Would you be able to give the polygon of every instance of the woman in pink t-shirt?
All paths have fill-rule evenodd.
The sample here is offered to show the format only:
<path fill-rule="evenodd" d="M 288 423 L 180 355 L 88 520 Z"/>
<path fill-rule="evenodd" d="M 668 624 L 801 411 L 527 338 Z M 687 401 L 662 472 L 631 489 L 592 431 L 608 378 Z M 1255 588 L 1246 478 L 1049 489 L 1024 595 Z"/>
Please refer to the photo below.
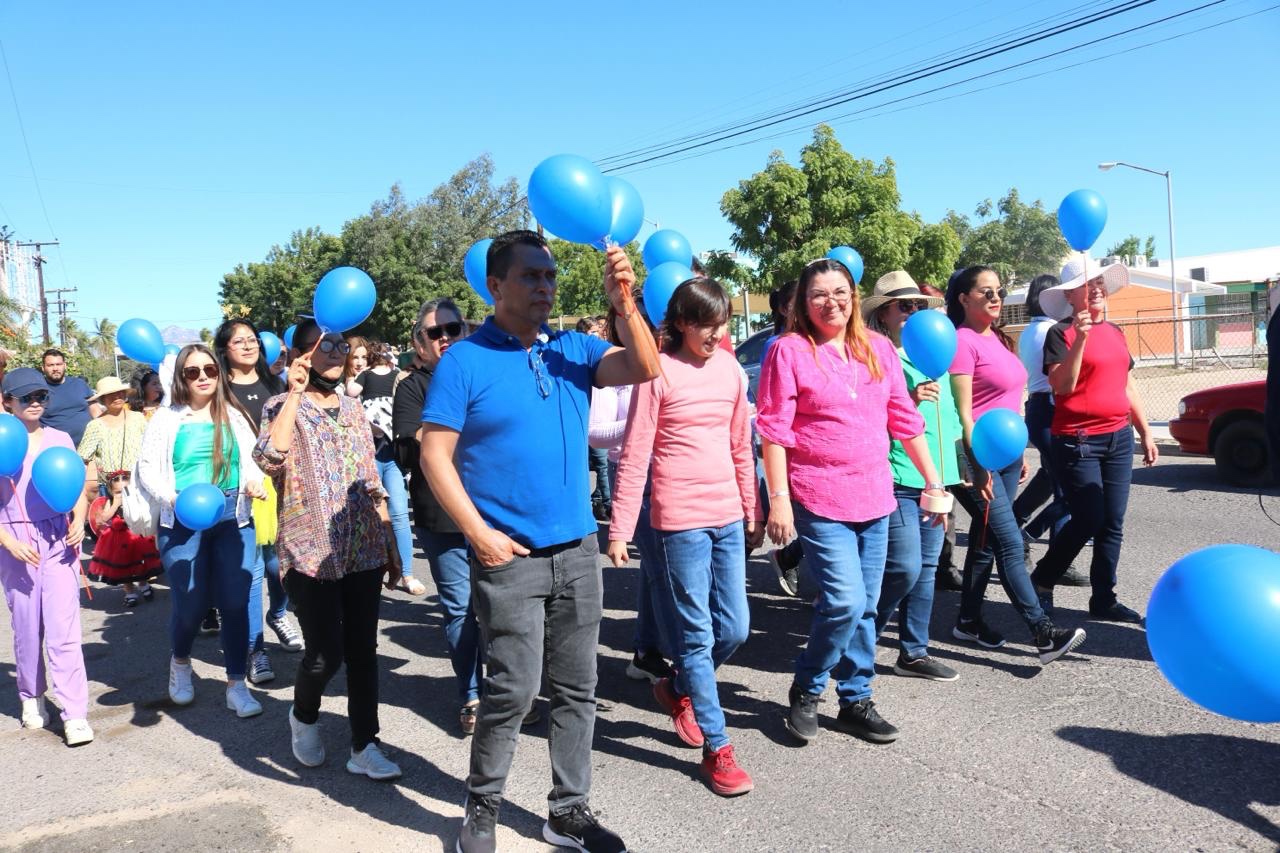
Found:
<path fill-rule="evenodd" d="M 657 570 L 652 576 L 659 618 L 677 664 L 677 677 L 656 680 L 652 691 L 662 708 L 670 714 L 677 734 L 687 745 L 704 747 L 701 770 L 713 792 L 727 797 L 752 790 L 752 779 L 736 763 L 719 700 L 715 672 L 747 638 L 749 626 L 744 545 L 757 548 L 762 538 L 748 419 L 748 405 L 735 358 L 719 346 L 726 333 L 731 304 L 723 288 L 712 279 L 696 277 L 675 288 L 663 322 L 662 375 L 635 388 L 618 469 L 608 555 L 616 567 L 628 561 L 627 544 L 634 534 L 646 477 L 651 467 L 652 485 L 650 516 Z"/>
<path fill-rule="evenodd" d="M 875 619 L 887 552 L 888 515 L 897 509 L 889 460 L 890 438 L 899 439 L 927 485 L 921 506 L 945 515 L 950 505 L 924 439 L 925 422 L 908 393 L 900 361 L 892 342 L 863 325 L 856 285 L 842 263 L 825 259 L 809 263 L 801 273 L 789 319 L 789 331 L 772 345 L 760 377 L 757 426 L 762 442 L 770 502 L 768 534 L 779 545 L 798 535 L 819 589 L 808 645 L 796 661 L 786 726 L 796 738 L 807 743 L 818 735 L 817 702 L 834 674 L 841 706 L 836 725 L 855 736 L 877 743 L 893 742 L 899 731 L 880 716 L 871 699 L 875 654 Z"/>
<path fill-rule="evenodd" d="M 953 276 L 946 291 L 946 312 L 957 329 L 957 352 L 950 368 L 953 394 L 962 425 L 964 447 L 970 470 L 970 526 L 959 617 L 952 636 L 992 649 L 1005 645 L 1005 638 L 983 622 L 981 611 L 994 559 L 1000 563 L 1000 578 L 1012 603 L 1029 627 L 1043 665 L 1057 659 L 1084 641 L 1083 629 L 1057 629 L 1040 605 L 1025 564 L 1021 533 L 1013 511 L 1013 502 L 1026 469 L 1021 456 L 1000 470 L 988 471 L 977 462 L 972 451 L 973 427 L 980 417 L 995 408 L 1007 408 L 1020 414 L 1022 393 L 1028 374 L 1007 335 L 995 325 L 1000 316 L 1004 292 L 997 273 L 988 266 L 972 266 Z"/>

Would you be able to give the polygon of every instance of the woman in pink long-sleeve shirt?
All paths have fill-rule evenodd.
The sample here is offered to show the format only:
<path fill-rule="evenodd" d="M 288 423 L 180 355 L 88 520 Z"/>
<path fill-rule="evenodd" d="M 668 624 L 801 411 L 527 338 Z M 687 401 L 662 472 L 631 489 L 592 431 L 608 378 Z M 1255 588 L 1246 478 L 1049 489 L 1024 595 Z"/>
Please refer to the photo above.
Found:
<path fill-rule="evenodd" d="M 735 358 L 718 346 L 726 333 L 730 308 L 727 294 L 716 281 L 696 277 L 681 284 L 670 298 L 663 327 L 662 376 L 635 388 L 618 473 L 608 554 L 617 567 L 627 562 L 627 542 L 633 535 L 647 471 L 652 473 L 651 522 L 658 565 L 653 573 L 659 617 L 677 664 L 677 679 L 662 678 L 653 685 L 656 700 L 671 716 L 677 734 L 687 745 L 704 748 L 701 770 L 713 791 L 725 796 L 745 793 L 753 788 L 750 776 L 737 765 L 718 697 L 715 671 L 748 636 L 749 616 L 746 593 L 744 540 L 754 548 L 761 541 L 746 397 Z"/>
<path fill-rule="evenodd" d="M 809 263 L 801 273 L 790 317 L 790 332 L 775 342 L 761 372 L 756 430 L 761 434 L 770 503 L 768 534 L 779 545 L 798 534 L 821 592 L 816 604 L 809 642 L 796 661 L 787 726 L 794 736 L 807 743 L 818 735 L 817 703 L 830 677 L 835 676 L 840 704 L 837 726 L 873 743 L 891 743 L 899 732 L 875 711 L 870 685 L 874 672 L 876 613 L 887 550 L 888 515 L 896 509 L 888 457 L 890 437 L 899 440 L 927 483 L 920 506 L 946 514 L 949 503 L 924 439 L 924 421 L 910 397 L 897 353 L 889 340 L 866 329 L 861 318 L 858 291 L 846 267 L 826 258 Z"/>

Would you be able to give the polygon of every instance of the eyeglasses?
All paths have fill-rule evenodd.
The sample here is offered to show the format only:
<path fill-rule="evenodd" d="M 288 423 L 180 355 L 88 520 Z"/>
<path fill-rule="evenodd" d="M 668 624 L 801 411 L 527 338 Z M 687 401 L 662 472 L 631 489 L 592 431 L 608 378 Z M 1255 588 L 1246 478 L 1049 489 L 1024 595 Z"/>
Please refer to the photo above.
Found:
<path fill-rule="evenodd" d="M 233 339 L 228 342 L 228 347 L 246 349 L 255 349 L 259 347 L 259 342 L 257 338 L 252 336 L 247 336 Z"/>
<path fill-rule="evenodd" d="M 1003 288 L 996 290 L 990 288 L 986 288 L 981 290 L 972 290 L 969 294 L 977 298 L 981 298 L 988 302 L 1002 301 L 1007 295 L 1007 290 Z"/>
<path fill-rule="evenodd" d="M 546 372 L 546 366 L 542 359 L 540 354 L 536 348 L 531 347 L 529 351 L 529 365 L 534 374 L 540 396 L 544 399 L 549 397 L 552 389 L 551 382 Z"/>
<path fill-rule="evenodd" d="M 894 302 L 901 313 L 912 313 L 924 310 L 929 306 L 927 300 L 905 299 L 895 299 Z"/>
<path fill-rule="evenodd" d="M 322 338 L 318 345 L 318 350 L 323 353 L 330 354 L 336 351 L 340 354 L 345 356 L 350 354 L 352 347 L 347 341 L 334 341 L 327 338 Z"/>
<path fill-rule="evenodd" d="M 123 481 L 129 481 L 131 478 L 131 472 L 127 471 L 112 472 L 108 477 L 108 482 L 113 483 Z"/>
<path fill-rule="evenodd" d="M 210 363 L 203 366 L 203 368 L 196 366 L 187 366 L 183 368 L 182 373 L 183 379 L 189 382 L 194 382 L 199 379 L 202 371 L 204 376 L 211 379 L 217 378 L 220 374 L 219 368 L 215 363 Z"/>
<path fill-rule="evenodd" d="M 841 288 L 831 293 L 821 292 L 811 292 L 808 296 L 808 300 L 811 304 L 818 305 L 824 305 L 833 301 L 838 305 L 843 307 L 849 304 L 853 293 L 850 290 Z"/>
<path fill-rule="evenodd" d="M 463 330 L 463 323 L 454 321 L 423 328 L 423 332 L 427 338 L 433 341 L 437 340 L 446 335 L 450 338 L 456 338 L 460 336 Z"/>
<path fill-rule="evenodd" d="M 21 395 L 16 398 L 22 406 L 38 405 L 42 405 L 46 403 L 49 397 L 49 392 L 45 390 L 39 390 Z"/>

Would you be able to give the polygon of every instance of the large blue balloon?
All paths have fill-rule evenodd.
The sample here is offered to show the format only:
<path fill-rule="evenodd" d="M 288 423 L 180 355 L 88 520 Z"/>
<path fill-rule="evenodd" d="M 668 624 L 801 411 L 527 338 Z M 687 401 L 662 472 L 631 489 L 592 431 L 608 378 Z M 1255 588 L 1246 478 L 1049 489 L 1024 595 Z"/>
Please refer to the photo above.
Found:
<path fill-rule="evenodd" d="M 493 306 L 494 301 L 487 287 L 487 252 L 493 241 L 488 237 L 475 243 L 467 252 L 464 258 L 464 273 L 467 281 L 486 304 Z"/>
<path fill-rule="evenodd" d="M 988 472 L 1002 469 L 1021 457 L 1027 446 L 1028 432 L 1023 418 L 1008 408 L 995 408 L 982 415 L 974 425 L 972 435 L 972 447 L 975 458 Z"/>
<path fill-rule="evenodd" d="M 50 508 L 60 513 L 70 512 L 83 493 L 86 468 L 85 464 L 76 452 L 66 447 L 52 447 L 44 450 L 37 456 L 32 466 L 31 481 L 40 496 Z"/>
<path fill-rule="evenodd" d="M 1080 251 L 1088 250 L 1096 241 L 1102 232 L 1107 221 L 1107 207 L 1101 196 L 1095 191 L 1083 189 L 1072 192 L 1065 197 L 1058 208 L 1058 222 L 1061 232 L 1073 249 Z"/>
<path fill-rule="evenodd" d="M 227 501 L 222 490 L 210 483 L 196 483 L 186 487 L 178 494 L 175 504 L 175 514 L 179 522 L 189 529 L 195 531 L 201 531 L 211 528 L 223 517 Z"/>
<path fill-rule="evenodd" d="M 282 336 L 283 342 L 286 348 L 292 348 L 293 344 L 293 338 L 297 327 L 296 323 L 286 328 Z"/>
<path fill-rule="evenodd" d="M 826 255 L 828 259 L 835 260 L 844 265 L 849 272 L 855 284 L 860 284 L 864 269 L 864 263 L 859 253 L 851 247 L 845 246 L 837 246 L 828 251 Z"/>
<path fill-rule="evenodd" d="M 689 241 L 680 233 L 671 229 L 661 229 L 650 235 L 643 246 L 642 255 L 645 266 L 650 271 L 666 263 L 676 263 L 687 269 L 692 266 L 693 252 Z M 665 301 L 660 308 L 665 311 Z"/>
<path fill-rule="evenodd" d="M 134 318 L 123 322 L 116 333 L 117 344 L 126 357 L 138 362 L 149 365 L 161 363 L 165 356 L 165 344 L 157 327 L 147 320 Z"/>
<path fill-rule="evenodd" d="M 612 205 L 606 178 L 590 160 L 574 155 L 562 154 L 547 158 L 534 169 L 528 184 L 528 201 L 531 212 L 544 227 L 558 237 L 573 242 L 592 244 L 608 235 L 612 222 Z"/>
<path fill-rule="evenodd" d="M 607 239 L 618 245 L 624 245 L 635 239 L 643 225 L 644 205 L 639 193 L 629 182 L 614 176 L 606 176 L 605 180 L 609 191 L 611 206 L 611 227 Z M 604 248 L 605 244 L 602 240 L 596 248 Z"/>
<path fill-rule="evenodd" d="M 0 414 L 0 476 L 15 477 L 23 466 L 29 445 L 29 436 L 25 425 L 14 415 L 6 412 Z"/>
<path fill-rule="evenodd" d="M 931 379 L 937 379 L 949 370 L 957 348 L 957 332 L 951 321 L 941 312 L 933 310 L 918 311 L 909 318 L 902 329 L 901 338 L 902 345 L 913 366 Z"/>
<path fill-rule="evenodd" d="M 694 277 L 694 272 L 687 266 L 672 261 L 648 269 L 648 275 L 643 284 L 643 300 L 646 312 L 654 326 L 660 326 L 665 316 L 672 295 L 680 284 Z"/>
<path fill-rule="evenodd" d="M 259 338 L 261 342 L 262 354 L 268 367 L 276 362 L 283 348 L 281 339 L 272 332 L 268 331 L 263 331 L 259 333 Z"/>
<path fill-rule="evenodd" d="M 316 322 L 326 332 L 345 332 L 364 322 L 372 312 L 376 302 L 376 290 L 372 279 L 363 271 L 353 267 L 345 266 L 333 269 L 324 275 L 317 286 L 313 300 L 313 309 Z"/>
<path fill-rule="evenodd" d="M 1213 712 L 1242 721 L 1280 723 L 1280 603 L 1280 555 L 1258 547 L 1230 544 L 1207 547 L 1182 557 L 1169 568 L 1154 587 L 1147 607 L 1147 639 L 1153 658 L 1168 681 L 1186 697 Z"/>

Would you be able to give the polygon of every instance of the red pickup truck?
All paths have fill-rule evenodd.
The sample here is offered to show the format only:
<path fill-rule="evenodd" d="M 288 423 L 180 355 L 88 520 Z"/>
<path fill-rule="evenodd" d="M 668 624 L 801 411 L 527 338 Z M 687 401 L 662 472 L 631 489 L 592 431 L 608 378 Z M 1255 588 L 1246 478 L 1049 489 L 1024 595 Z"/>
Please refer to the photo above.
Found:
<path fill-rule="evenodd" d="M 1170 433 L 1185 453 L 1214 456 L 1218 472 L 1229 483 L 1240 486 L 1259 486 L 1270 480 L 1267 442 L 1263 418 L 1266 396 L 1266 381 L 1255 381 L 1208 389 L 1187 395 L 1179 402 L 1179 416 L 1169 422 Z"/>

